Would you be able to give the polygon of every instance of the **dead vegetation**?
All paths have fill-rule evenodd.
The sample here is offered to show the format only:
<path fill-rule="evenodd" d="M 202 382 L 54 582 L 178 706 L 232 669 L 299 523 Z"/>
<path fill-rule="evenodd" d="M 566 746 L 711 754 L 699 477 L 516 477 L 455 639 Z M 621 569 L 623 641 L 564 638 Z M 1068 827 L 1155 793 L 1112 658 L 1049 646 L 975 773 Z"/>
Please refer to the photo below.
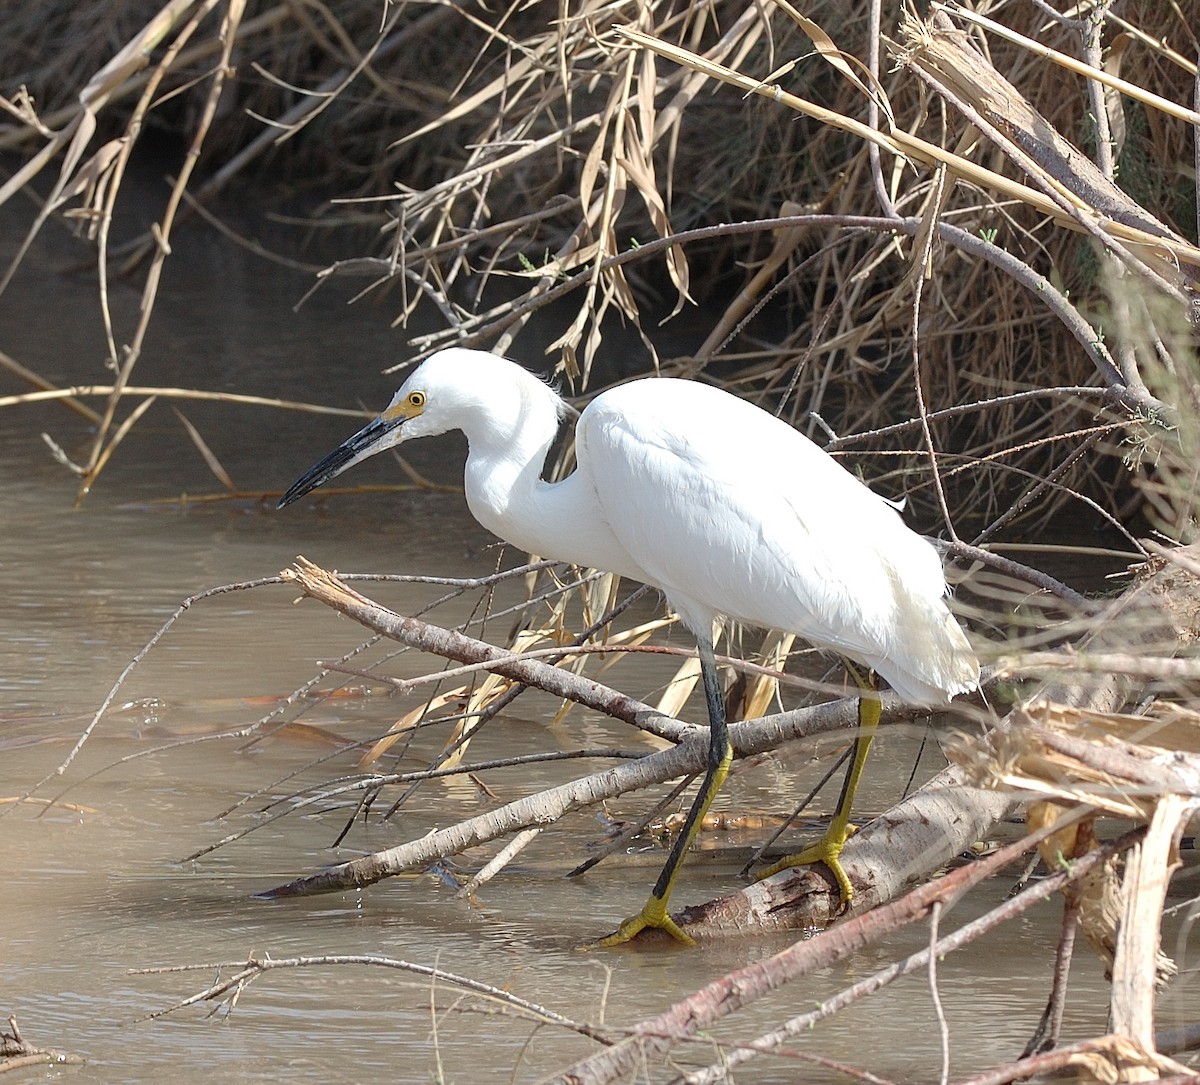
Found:
<path fill-rule="evenodd" d="M 220 216 L 220 193 L 278 166 L 314 193 L 314 226 L 355 236 L 360 254 L 322 274 L 365 276 L 364 291 L 388 290 L 400 325 L 422 306 L 438 310 L 443 329 L 411 341 L 414 356 L 449 342 L 511 350 L 535 363 L 522 335 L 533 313 L 551 330 L 550 367 L 564 370 L 581 391 L 598 359 L 604 376 L 652 368 L 708 377 L 777 407 L 848 454 L 890 453 L 899 490 L 935 511 L 944 490 L 954 522 L 990 536 L 1017 514 L 1046 516 L 1076 491 L 1109 507 L 1128 495 L 1126 469 L 1107 447 L 1171 416 L 1145 389 L 1146 366 L 1178 363 L 1198 266 L 1192 157 L 1195 8 L 1143 3 L 1057 16 L 1044 4 L 1009 5 L 1000 22 L 940 4 L 925 22 L 879 6 L 758 4 L 516 5 L 490 11 L 412 3 L 340 6 L 126 1 L 105 6 L 103 29 L 68 3 L 12 10 L 0 41 L 7 122 L 0 143 L 16 155 L 0 204 L 36 184 L 42 206 L 29 235 L 63 215 L 95 242 L 102 294 L 113 274 L 141 276 L 145 292 L 136 328 L 109 328 L 108 374 L 81 374 L 79 384 L 108 386 L 90 456 L 77 466 L 85 492 L 147 404 L 147 391 L 127 392 L 140 351 L 172 233 L 196 205 Z M 141 242 L 112 251 L 108 231 L 135 142 L 153 128 L 180 134 L 185 144 L 166 215 Z M 647 349 L 641 361 L 606 358 L 603 343 L 615 319 L 641 330 Z"/>
<path fill-rule="evenodd" d="M 0 1074 L 22 1072 L 36 1066 L 55 1066 L 79 1064 L 83 1062 L 81 1058 L 58 1051 L 40 1047 L 26 1040 L 22 1035 L 15 1014 L 7 1017 L 8 1030 L 0 1030 Z"/>
<path fill-rule="evenodd" d="M 770 1055 L 821 1060 L 813 1041 L 815 1025 L 908 975 L 925 970 L 936 990 L 938 962 L 1059 891 L 1067 900 L 1069 933 L 1077 920 L 1113 970 L 1111 1032 L 1076 1043 L 1057 1043 L 1071 947 L 1067 937 L 1044 1025 L 1023 1057 L 975 1080 L 1004 1081 L 1070 1068 L 1098 1081 L 1135 1081 L 1187 1073 L 1154 1030 L 1155 989 L 1173 973 L 1157 934 L 1170 873 L 1178 864 L 1178 837 L 1200 798 L 1194 663 L 1187 648 L 1200 634 L 1200 566 L 1195 546 L 1169 550 L 1142 570 L 1128 590 L 1087 617 L 1090 634 L 1056 653 L 1023 654 L 1010 646 L 998 669 L 1014 675 L 1052 667 L 1054 679 L 980 738 L 959 739 L 953 765 L 853 838 L 842 857 L 857 890 L 852 912 L 823 932 L 713 982 L 646 1020 L 625 1028 L 576 1020 L 437 968 L 381 956 L 251 959 L 196 967 L 220 972 L 216 980 L 170 1009 L 208 1002 L 232 1012 L 248 987 L 276 969 L 364 966 L 418 972 L 440 987 L 465 989 L 454 1005 L 502 1000 L 534 1028 L 563 1028 L 596 1041 L 596 1052 L 564 1069 L 556 1081 L 603 1083 L 660 1066 L 689 1066 L 687 1081 L 717 1082 L 748 1061 Z M 469 665 L 435 675 L 445 686 L 483 670 L 504 681 L 483 716 L 532 684 L 610 714 L 676 744 L 634 760 L 620 750 L 584 750 L 579 756 L 612 763 L 594 774 L 486 811 L 413 840 L 297 880 L 274 891 L 276 896 L 354 888 L 476 849 L 490 857 L 460 889 L 473 895 L 564 813 L 702 770 L 705 735 L 596 681 L 547 665 L 541 653 L 513 653 L 381 607 L 333 575 L 301 561 L 283 580 L 391 640 Z M 515 768 L 519 762 L 450 763 L 462 750 L 462 690 L 421 707 L 419 724 L 447 730 L 445 756 L 430 769 L 387 773 L 367 754 L 360 773 L 288 795 L 250 796 L 239 805 L 252 815 L 246 826 L 187 858 L 193 861 L 280 817 L 321 808 L 365 814 L 382 795 L 402 803 L 410 789 L 438 776 Z M 818 870 L 783 873 L 677 915 L 693 935 L 706 940 L 782 928 L 810 930 L 828 921 L 831 887 Z M 709 1030 L 766 996 L 864 950 L 913 923 L 930 924 L 930 947 L 887 964 L 805 1011 L 774 1023 L 768 1031 L 721 1045 L 714 1062 Z M 736 724 L 730 732 L 741 760 L 853 720 L 853 703 L 835 701 Z M 975 920 L 950 928 L 951 908 L 986 879 L 1012 874 L 1017 858 L 1038 845 L 1051 873 Z M 1027 837 L 932 880 L 932 874 L 1027 799 L 1040 804 L 1040 826 Z M 306 710 L 297 690 L 280 709 L 236 734 L 253 740 Z M 384 682 L 392 652 L 378 665 L 358 660 L 374 640 L 343 660 L 356 676 Z M 1091 826 L 1097 817 L 1116 817 L 1139 827 L 1098 843 Z M 886 699 L 886 719 L 896 723 L 905 708 Z M 1128 660 L 1115 670 L 1110 649 L 1122 644 Z M 473 590 L 497 586 L 490 580 L 445 586 Z M 557 591 L 540 602 L 539 610 L 562 602 Z M 1135 713 L 1119 713 L 1133 698 Z M 1070 638 L 1068 620 L 1056 630 Z"/>
<path fill-rule="evenodd" d="M 314 195 L 313 227 L 354 236 L 360 252 L 317 276 L 362 276 L 365 291 L 385 293 L 401 327 L 421 308 L 440 313 L 439 331 L 410 339 L 413 357 L 452 343 L 490 347 L 532 361 L 532 317 L 551 329 L 550 363 L 578 390 L 648 368 L 716 381 L 773 407 L 842 454 L 887 456 L 889 492 L 909 495 L 964 569 L 963 602 L 1003 678 L 1052 674 L 1037 711 L 1063 725 L 1195 711 L 1195 554 L 1173 548 L 1196 541 L 1195 473 L 1199 455 L 1196 148 L 1197 5 L 1101 2 L 1063 14 L 1040 2 L 1005 5 L 988 15 L 937 2 L 923 20 L 883 5 L 787 4 L 515 4 L 494 9 L 397 3 L 345 5 L 126 2 L 106 5 L 104 35 L 77 4 L 18 5 L 1 19 L 8 164 L 0 205 L 33 186 L 40 202 L 25 243 L 60 216 L 94 243 L 102 300 L 113 275 L 136 277 L 144 293 L 134 327 L 108 326 L 107 369 L 59 389 L 2 354 L 0 364 L 30 391 L 3 397 L 0 407 L 56 397 L 97 427 L 89 458 L 74 465 L 86 494 L 125 435 L 160 398 L 213 393 L 156 387 L 142 347 L 173 234 L 198 206 L 219 218 L 221 194 L 284 169 Z M 755 973 L 766 989 L 824 964 L 904 922 L 933 920 L 932 951 L 893 968 L 922 968 L 951 947 L 935 939 L 942 906 L 991 866 L 903 895 L 1025 796 L 1103 812 L 1141 787 L 1135 817 L 1153 827 L 1125 868 L 1127 947 L 1114 947 L 1114 1036 L 999 1070 L 988 1081 L 1069 1065 L 1124 1081 L 1169 1071 L 1150 1032 L 1161 894 L 1175 839 L 1197 796 L 1186 756 L 1147 790 L 1143 747 L 1094 763 L 1105 742 L 1073 747 L 1016 709 L 988 748 L 964 746 L 958 763 L 856 838 L 845 854 L 860 908 L 895 900 L 895 910 L 858 915 Z M 670 701 L 651 708 L 600 687 L 592 703 L 675 745 L 641 759 L 335 870 L 286 891 L 354 886 L 516 833 L 485 872 L 488 878 L 562 811 L 699 770 L 703 741 L 675 718 L 696 677 L 684 667 Z M 375 744 L 343 791 L 370 800 L 438 772 L 457 772 L 473 730 L 532 682 L 579 700 L 585 679 L 559 663 L 466 644 L 463 637 L 420 644 L 495 674 L 424 702 Z M 1168 543 L 1121 601 L 1099 605 L 998 555 L 997 541 L 1027 542 L 1063 508 L 1082 510 L 1145 560 L 1147 523 Z M 829 887 L 813 871 L 777 877 L 684 914 L 699 933 L 825 921 Z M 116 251 L 108 233 L 133 146 L 154 125 L 184 139 L 167 212 L 147 237 Z M 624 1036 L 598 1035 L 605 1050 L 563 1078 L 602 1081 L 671 1055 L 709 1015 L 735 1008 L 736 976 Z M 513 649 L 559 653 L 582 673 L 584 635 L 611 623 L 618 598 L 611 580 L 569 581 L 570 603 L 539 585 Z M 735 743 L 744 755 L 843 721 L 849 710 L 839 701 L 762 718 L 775 675 L 752 674 Z M 443 763 L 419 773 L 386 773 L 369 766 L 430 715 L 454 717 Z M 316 568 L 286 574 L 306 592 L 363 621 L 397 619 Z M 718 1080 L 738 1062 L 780 1047 L 867 988 L 747 1043 L 691 1080 Z M 637 364 L 605 357 L 614 320 L 637 328 L 647 349 Z M 1110 845 L 1037 888 L 1055 892 L 1120 850 Z M 644 646 L 656 628 L 612 628 L 604 652 Z M 271 812 L 305 809 L 316 797 L 296 793 Z M 768 672 L 788 655 L 778 643 L 764 655 Z M 263 971 L 251 960 L 239 984 Z"/>

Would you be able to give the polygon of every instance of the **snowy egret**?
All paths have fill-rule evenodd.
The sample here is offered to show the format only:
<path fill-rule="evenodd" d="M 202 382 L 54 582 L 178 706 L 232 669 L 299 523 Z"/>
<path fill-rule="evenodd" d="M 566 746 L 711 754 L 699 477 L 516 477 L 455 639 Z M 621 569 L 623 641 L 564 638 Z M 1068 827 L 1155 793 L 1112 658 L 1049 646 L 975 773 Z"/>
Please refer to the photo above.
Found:
<path fill-rule="evenodd" d="M 860 686 L 859 732 L 837 812 L 823 840 L 776 866 L 824 861 L 835 875 L 845 902 L 854 892 L 837 857 L 851 832 L 848 814 L 880 711 L 873 674 L 879 674 L 907 703 L 936 706 L 978 685 L 979 666 L 966 637 L 947 606 L 945 578 L 936 549 L 904 524 L 897 511 L 807 438 L 761 409 L 713 387 L 681 379 L 643 378 L 605 392 L 586 406 L 575 427 L 577 469 L 563 481 L 547 482 L 540 476 L 567 406 L 549 386 L 511 361 L 483 352 L 452 348 L 435 353 L 412 373 L 380 415 L 311 468 L 282 496 L 281 508 L 362 460 L 412 438 L 461 429 L 469 443 L 464 485 L 468 506 L 481 525 L 521 550 L 623 575 L 658 588 L 697 640 L 710 727 L 707 773 L 647 904 L 603 942 L 622 943 L 649 925 L 691 943 L 666 910 L 681 862 L 733 760 L 713 648 L 714 622 L 724 619 L 791 632 L 847 659 Z"/>

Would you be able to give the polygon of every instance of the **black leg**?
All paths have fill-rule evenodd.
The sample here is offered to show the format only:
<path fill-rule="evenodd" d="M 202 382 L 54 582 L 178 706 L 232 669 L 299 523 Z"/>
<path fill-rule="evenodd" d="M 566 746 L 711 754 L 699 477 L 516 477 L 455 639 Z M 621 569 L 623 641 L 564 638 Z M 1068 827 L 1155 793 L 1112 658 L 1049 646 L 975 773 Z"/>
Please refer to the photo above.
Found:
<path fill-rule="evenodd" d="M 714 648 L 710 637 L 697 637 L 702 677 L 709 717 L 710 736 L 706 774 L 678 837 L 648 899 L 641 912 L 625 920 L 616 932 L 601 940 L 599 944 L 607 946 L 616 945 L 630 940 L 646 927 L 655 927 L 665 930 L 678 940 L 691 945 L 695 941 L 673 921 L 667 911 L 667 904 L 684 857 L 698 832 L 704 816 L 728 774 L 733 752 L 729 739 L 723 700 L 716 669 Z"/>

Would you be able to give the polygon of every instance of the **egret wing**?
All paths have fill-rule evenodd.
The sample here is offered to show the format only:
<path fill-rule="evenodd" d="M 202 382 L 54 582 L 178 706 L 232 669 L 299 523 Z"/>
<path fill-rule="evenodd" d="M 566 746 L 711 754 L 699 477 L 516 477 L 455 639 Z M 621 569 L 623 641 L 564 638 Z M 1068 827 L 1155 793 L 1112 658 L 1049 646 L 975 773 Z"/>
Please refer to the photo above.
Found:
<path fill-rule="evenodd" d="M 578 429 L 579 468 L 587 472 L 608 525 L 627 551 L 694 629 L 717 613 L 750 624 L 796 632 L 818 646 L 841 652 L 880 671 L 907 699 L 925 702 L 945 699 L 945 689 L 968 684 L 942 674 L 955 671 L 954 655 L 970 649 L 944 602 L 945 583 L 934 548 L 904 525 L 897 512 L 803 435 L 754 406 L 696 383 L 663 379 L 636 382 L 600 396 L 584 413 Z"/>

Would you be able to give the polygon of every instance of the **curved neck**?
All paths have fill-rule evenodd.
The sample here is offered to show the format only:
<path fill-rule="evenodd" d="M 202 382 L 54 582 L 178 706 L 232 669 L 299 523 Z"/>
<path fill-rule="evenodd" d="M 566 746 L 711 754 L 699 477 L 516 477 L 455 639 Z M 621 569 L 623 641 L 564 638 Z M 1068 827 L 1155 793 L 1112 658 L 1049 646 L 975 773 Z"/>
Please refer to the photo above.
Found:
<path fill-rule="evenodd" d="M 466 429 L 469 450 L 463 478 L 469 509 L 481 525 L 515 547 L 542 557 L 571 562 L 587 568 L 597 568 L 645 581 L 645 575 L 631 561 L 603 519 L 597 498 L 583 472 L 577 471 L 564 480 L 550 484 L 540 477 L 559 425 L 554 399 L 544 396 L 535 402 L 526 402 L 524 416 L 512 427 L 491 426 Z"/>

